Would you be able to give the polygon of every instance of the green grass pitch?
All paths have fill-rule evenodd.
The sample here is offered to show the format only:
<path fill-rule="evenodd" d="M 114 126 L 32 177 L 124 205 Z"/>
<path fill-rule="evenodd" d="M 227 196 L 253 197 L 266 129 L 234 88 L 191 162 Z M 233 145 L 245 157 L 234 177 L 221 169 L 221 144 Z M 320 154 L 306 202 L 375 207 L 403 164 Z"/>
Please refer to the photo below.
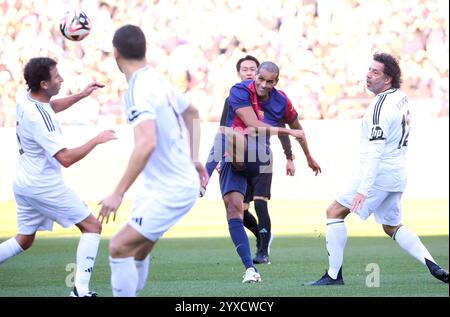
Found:
<path fill-rule="evenodd" d="M 349 237 L 344 257 L 344 278 L 346 285 L 329 287 L 305 287 L 302 283 L 319 278 L 327 267 L 327 259 L 324 234 L 324 210 L 329 202 L 271 202 L 272 225 L 275 237 L 271 250 L 271 265 L 258 266 L 262 275 L 263 283 L 247 285 L 241 283 L 244 270 L 227 232 L 224 211 L 219 202 L 199 201 L 194 210 L 172 229 L 159 241 L 154 250 L 147 284 L 140 296 L 165 297 L 268 297 L 320 297 L 324 296 L 367 297 L 390 297 L 394 296 L 409 297 L 449 297 L 449 289 L 447 285 L 433 278 L 422 265 L 399 248 L 397 244 L 382 234 L 381 227 L 370 220 L 363 222 L 353 215 L 348 220 Z M 54 232 L 39 234 L 33 247 L 28 251 L 0 265 L 0 296 L 69 296 L 73 279 L 73 266 L 78 239 L 77 230 L 57 228 Z M 411 201 L 404 204 L 404 224 L 417 232 L 438 263 L 447 269 L 449 261 L 448 214 L 448 201 L 421 202 Z M 96 290 L 100 296 L 111 296 L 110 275 L 108 260 L 108 237 L 115 232 L 126 219 L 129 202 L 121 209 L 117 223 L 105 225 L 104 233 L 91 282 L 92 289 Z M 15 232 L 15 215 L 12 203 L 0 204 L 1 215 L 0 230 L 0 242 Z M 374 265 L 379 269 L 379 285 L 371 284 Z M 251 236 L 250 243 L 254 254 L 255 241 Z"/>

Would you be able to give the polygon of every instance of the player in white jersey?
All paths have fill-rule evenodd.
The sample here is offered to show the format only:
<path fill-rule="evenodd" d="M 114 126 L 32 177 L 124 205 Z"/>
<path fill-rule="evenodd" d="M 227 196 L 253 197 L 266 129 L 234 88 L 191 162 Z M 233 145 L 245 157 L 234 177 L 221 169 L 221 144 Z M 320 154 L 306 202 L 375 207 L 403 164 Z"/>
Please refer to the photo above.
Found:
<path fill-rule="evenodd" d="M 326 241 L 329 258 L 329 269 L 321 279 L 307 284 L 312 286 L 344 284 L 342 273 L 343 254 L 347 238 L 347 234 L 344 220 L 351 211 L 357 214 L 363 219 L 367 219 L 373 213 L 377 223 L 381 224 L 386 234 L 398 243 L 402 248 L 428 268 L 432 275 L 443 282 L 448 283 L 448 273 L 438 265 L 416 234 L 401 224 L 401 198 L 406 185 L 406 172 L 405 155 L 408 143 L 410 124 L 410 115 L 408 105 L 408 97 L 400 90 L 401 72 L 398 62 L 393 56 L 385 53 L 378 53 L 373 56 L 373 60 L 366 77 L 367 88 L 377 96 L 369 106 L 362 122 L 361 151 L 360 173 L 327 209 L 327 222 Z"/>
<path fill-rule="evenodd" d="M 124 73 L 129 86 L 125 96 L 125 110 L 128 121 L 134 129 L 135 146 L 124 174 L 112 194 L 102 200 L 99 220 L 108 222 L 110 213 L 114 212 L 114 218 L 126 192 L 141 173 L 143 177 L 143 186 L 133 206 L 131 216 L 127 224 L 110 240 L 110 258 L 112 291 L 114 296 L 128 297 L 135 296 L 144 288 L 147 277 L 151 250 L 159 238 L 191 209 L 198 196 L 200 185 L 205 186 L 208 179 L 206 171 L 200 162 L 193 159 L 198 157 L 198 146 L 194 146 L 194 137 L 198 137 L 199 127 L 194 125 L 198 120 L 198 111 L 192 106 L 163 78 L 146 64 L 146 36 L 138 26 L 126 25 L 117 30 L 113 38 L 114 54 L 119 70 Z"/>
<path fill-rule="evenodd" d="M 97 293 L 89 291 L 89 283 L 100 240 L 101 224 L 92 214 L 87 207 L 65 184 L 61 174 L 61 165 L 68 167 L 83 158 L 98 145 L 116 138 L 113 131 L 104 131 L 80 147 L 69 149 L 65 146 L 60 127 L 54 114 L 68 108 L 81 99 L 88 96 L 95 90 L 104 86 L 95 82 L 90 84 L 81 92 L 65 98 L 51 101 L 51 97 L 57 95 L 63 81 L 56 67 L 57 63 L 53 59 L 41 57 L 31 59 L 27 64 L 24 71 L 24 76 L 30 91 L 24 96 L 19 96 L 16 112 L 17 128 L 16 128 L 19 153 L 16 175 L 13 186 L 17 207 L 17 218 L 18 232 L 16 236 L 0 244 L 0 263 L 30 248 L 38 230 L 51 230 L 55 221 L 65 228 L 75 224 L 82 233 L 78 246 L 76 259 L 77 263 L 77 272 L 75 278 L 75 286 L 70 296 L 77 297 L 94 297 Z"/>

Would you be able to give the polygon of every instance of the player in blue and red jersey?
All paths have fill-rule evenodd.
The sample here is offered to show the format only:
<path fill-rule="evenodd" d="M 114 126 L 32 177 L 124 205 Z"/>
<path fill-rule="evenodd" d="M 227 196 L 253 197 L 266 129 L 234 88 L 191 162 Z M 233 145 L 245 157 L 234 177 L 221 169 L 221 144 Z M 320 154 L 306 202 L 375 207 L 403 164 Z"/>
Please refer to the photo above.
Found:
<path fill-rule="evenodd" d="M 298 120 L 296 112 L 287 96 L 282 92 L 274 88 L 278 81 L 279 69 L 273 62 L 264 62 L 259 66 L 255 81 L 244 81 L 235 85 L 231 89 L 228 99 L 229 109 L 226 120 L 225 142 L 228 151 L 226 158 L 221 162 L 220 185 L 227 213 L 230 234 L 237 251 L 246 269 L 243 283 L 260 281 L 261 277 L 255 268 L 252 260 L 248 238 L 244 231 L 243 220 L 243 202 L 247 187 L 247 178 L 255 176 L 255 168 L 258 173 L 271 171 L 271 157 L 269 139 L 270 135 L 291 135 L 299 141 L 306 156 L 310 168 L 317 174 L 321 172 L 321 168 L 312 157 L 309 151 L 303 129 Z M 245 145 L 244 155 L 239 154 L 239 149 L 241 145 Z M 290 125 L 290 129 L 277 127 L 286 123 Z M 240 144 L 236 144 L 236 140 L 241 140 Z"/>
<path fill-rule="evenodd" d="M 256 264 L 269 264 L 269 246 L 272 239 L 271 228 L 271 222 L 268 209 L 268 201 L 271 196 L 272 172 L 266 172 L 247 179 L 247 192 L 244 199 L 244 212 L 243 221 L 245 228 L 252 232 L 256 239 L 256 255 L 253 261 Z M 260 64 L 256 58 L 250 55 L 247 55 L 237 61 L 236 66 L 237 75 L 242 81 L 255 79 L 257 70 Z M 220 172 L 217 167 L 222 158 L 224 147 L 221 132 L 216 135 L 214 146 L 211 149 L 205 166 L 210 177 L 216 168 Z M 286 174 L 294 177 L 295 171 L 294 156 L 292 153 L 291 143 L 288 135 L 279 135 L 278 137 L 283 148 L 286 158 Z M 229 107 L 226 98 L 220 121 L 220 126 L 225 126 Z M 251 201 L 254 201 L 254 208 L 257 216 L 257 220 L 248 209 Z M 276 125 L 269 122 L 265 122 L 272 125 Z M 286 127 L 284 124 L 279 127 Z"/>

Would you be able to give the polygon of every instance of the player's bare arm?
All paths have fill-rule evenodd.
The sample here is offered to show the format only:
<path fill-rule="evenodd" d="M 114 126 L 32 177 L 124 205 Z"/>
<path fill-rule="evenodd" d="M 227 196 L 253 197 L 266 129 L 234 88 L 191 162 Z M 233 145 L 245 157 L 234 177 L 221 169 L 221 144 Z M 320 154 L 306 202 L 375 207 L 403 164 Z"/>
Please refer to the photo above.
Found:
<path fill-rule="evenodd" d="M 134 127 L 134 139 L 135 143 L 133 151 L 130 157 L 128 165 L 121 179 L 113 192 L 108 196 L 100 201 L 101 209 L 98 216 L 98 218 L 102 224 L 105 219 L 107 224 L 108 223 L 110 212 L 114 213 L 113 222 L 115 219 L 116 213 L 122 202 L 123 196 L 135 181 L 144 168 L 156 146 L 157 142 L 155 120 L 145 120 Z"/>
<path fill-rule="evenodd" d="M 182 116 L 189 134 L 190 140 L 190 147 L 191 157 L 194 163 L 196 169 L 199 175 L 201 186 L 204 187 L 207 185 L 209 178 L 208 174 L 203 165 L 198 159 L 198 155 L 200 140 L 200 123 L 198 110 L 191 105 L 182 113 Z"/>
<path fill-rule="evenodd" d="M 61 165 L 67 168 L 68 167 L 77 162 L 83 158 L 93 150 L 97 145 L 102 144 L 111 140 L 117 139 L 114 130 L 105 130 L 100 133 L 95 137 L 90 140 L 84 144 L 78 147 L 70 149 L 65 148 L 61 150 L 55 154 L 55 158 L 59 161 Z"/>
<path fill-rule="evenodd" d="M 236 110 L 236 113 L 246 126 L 250 128 L 258 129 L 258 133 L 262 131 L 260 130 L 264 130 L 272 135 L 289 135 L 295 138 L 300 141 L 304 139 L 304 132 L 301 130 L 295 130 L 278 127 L 273 127 L 258 120 L 257 116 L 251 106 L 243 107 Z"/>
<path fill-rule="evenodd" d="M 77 102 L 84 98 L 88 96 L 95 90 L 99 88 L 103 88 L 105 85 L 95 82 L 88 84 L 82 91 L 76 94 L 66 97 L 53 100 L 50 101 L 50 104 L 56 114 L 57 113 L 63 111 L 70 107 Z"/>
<path fill-rule="evenodd" d="M 321 168 L 319 164 L 315 161 L 310 152 L 309 149 L 307 141 L 305 134 L 302 139 L 298 139 L 298 140 L 307 160 L 308 166 L 312 169 L 316 176 L 320 173 L 321 173 Z M 303 131 L 303 127 L 302 127 L 300 122 L 297 118 L 296 120 L 289 124 L 290 128 L 297 131 Z"/>

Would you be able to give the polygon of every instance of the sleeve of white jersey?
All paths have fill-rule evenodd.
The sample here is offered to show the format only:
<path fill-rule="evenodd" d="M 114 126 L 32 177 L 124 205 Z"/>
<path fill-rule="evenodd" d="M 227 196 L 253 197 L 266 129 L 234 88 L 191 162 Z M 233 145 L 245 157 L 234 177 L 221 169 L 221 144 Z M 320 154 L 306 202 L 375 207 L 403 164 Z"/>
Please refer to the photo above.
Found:
<path fill-rule="evenodd" d="M 28 113 L 28 128 L 36 141 L 49 155 L 53 157 L 54 155 L 62 149 L 65 148 L 61 134 L 57 127 L 56 123 L 42 107 L 39 112 Z"/>
<path fill-rule="evenodd" d="M 127 92 L 124 97 L 126 108 L 126 114 L 128 123 L 134 127 L 143 121 L 148 120 L 156 120 L 156 107 L 160 101 L 156 95 L 152 95 L 147 86 L 141 81 L 137 81 Z"/>
<path fill-rule="evenodd" d="M 173 106 L 175 110 L 178 114 L 182 114 L 189 106 L 190 103 L 187 100 L 180 92 L 175 89 L 173 89 L 171 98 L 172 100 Z"/>
<path fill-rule="evenodd" d="M 390 118 L 389 112 L 387 106 L 383 106 L 386 96 L 381 96 L 374 108 L 372 112 L 367 115 L 365 120 L 368 120 L 368 129 L 369 133 L 366 137 L 368 138 L 368 151 L 365 163 L 362 167 L 361 176 L 361 180 L 358 192 L 366 196 L 375 183 L 376 177 L 379 171 L 379 166 L 380 160 L 386 145 L 386 139 L 390 136 L 388 135 Z"/>

